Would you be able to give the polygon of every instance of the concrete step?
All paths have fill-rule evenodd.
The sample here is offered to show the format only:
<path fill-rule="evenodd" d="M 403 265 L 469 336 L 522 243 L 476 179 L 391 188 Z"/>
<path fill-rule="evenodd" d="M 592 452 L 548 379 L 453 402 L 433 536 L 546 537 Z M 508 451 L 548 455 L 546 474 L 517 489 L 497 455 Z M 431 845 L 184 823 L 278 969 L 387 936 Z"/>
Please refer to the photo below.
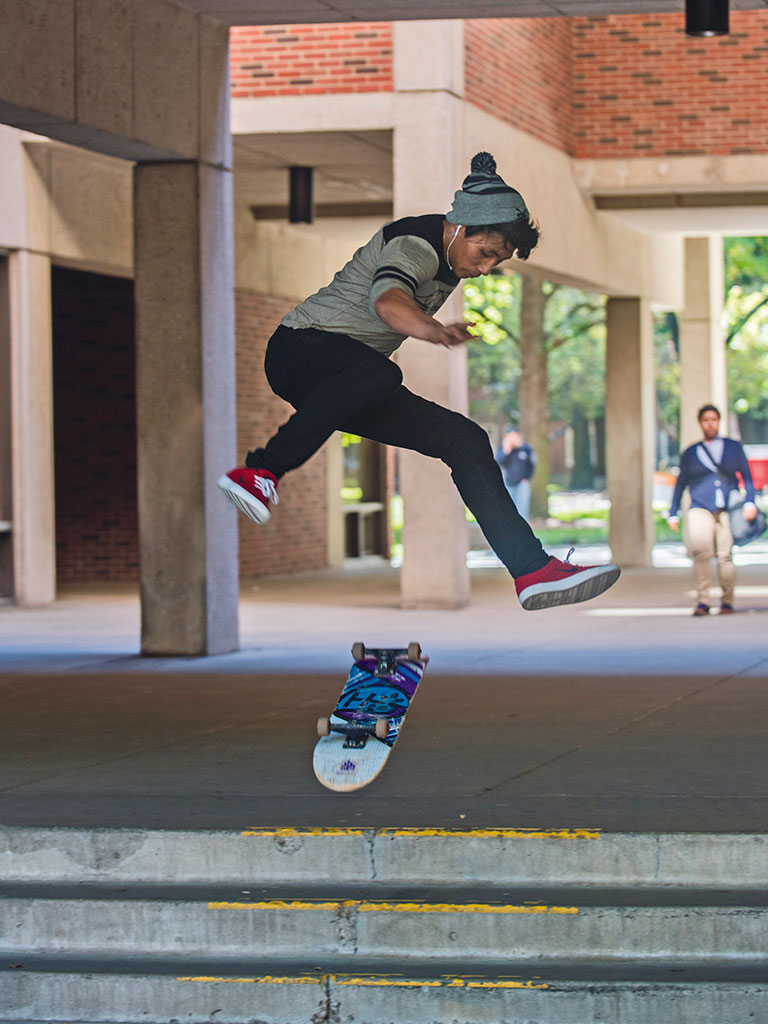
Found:
<path fill-rule="evenodd" d="M 184 900 L 127 898 L 121 893 L 101 898 L 27 898 L 21 893 L 0 899 L 0 954 L 54 953 L 202 956 L 213 950 L 220 956 L 287 957 L 396 957 L 401 949 L 418 950 L 421 962 L 453 956 L 457 949 L 467 962 L 484 958 L 535 960 L 542 958 L 654 958 L 707 961 L 768 958 L 768 906 L 751 904 L 747 891 L 735 905 L 731 893 L 725 906 L 716 904 L 715 896 L 698 892 L 692 903 L 685 892 L 664 893 L 664 905 L 640 904 L 629 890 L 601 901 L 599 892 L 589 892 L 590 906 L 576 889 L 561 894 L 566 902 L 545 903 L 535 889 L 519 893 L 520 902 L 442 902 L 427 889 L 416 899 L 407 899 L 392 891 L 389 896 L 307 899 L 285 891 L 276 898 L 213 900 L 202 888 Z M 763 892 L 753 896 L 756 903 L 766 903 Z"/>
<path fill-rule="evenodd" d="M 258 963 L 243 973 L 198 973 L 190 962 L 191 973 L 111 972 L 86 962 L 79 971 L 17 971 L 0 975 L 0 993 L 5 1024 L 51 1024 L 83 1022 L 90 1024 L 169 1024 L 173 1022 L 239 1024 L 323 1024 L 341 1020 L 361 1024 L 422 1024 L 439 1020 L 471 1024 L 587 1024 L 600 1021 L 621 1024 L 758 1024 L 766 1019 L 767 982 L 763 981 L 706 978 L 694 973 L 671 982 L 660 973 L 642 980 L 605 977 L 597 965 L 582 965 L 561 977 L 544 963 L 535 975 L 517 972 L 511 963 L 503 975 L 486 972 L 399 973 L 260 973 Z"/>
<path fill-rule="evenodd" d="M 198 832 L 0 827 L 0 879 L 5 881 L 96 882 L 244 885 L 325 881 L 351 885 L 359 883 L 452 885 L 459 879 L 466 883 L 494 886 L 530 885 L 673 886 L 755 888 L 768 886 L 768 834 L 608 834 L 593 830 L 488 829 L 473 831 L 438 829 L 244 829 L 238 832 Z"/>

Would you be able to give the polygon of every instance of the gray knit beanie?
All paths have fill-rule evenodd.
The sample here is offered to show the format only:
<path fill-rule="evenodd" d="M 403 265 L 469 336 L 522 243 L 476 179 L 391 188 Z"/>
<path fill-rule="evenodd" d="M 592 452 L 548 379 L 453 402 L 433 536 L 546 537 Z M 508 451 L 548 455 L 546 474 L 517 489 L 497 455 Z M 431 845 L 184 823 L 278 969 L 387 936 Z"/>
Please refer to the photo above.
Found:
<path fill-rule="evenodd" d="M 452 207 L 446 218 L 452 225 L 479 226 L 510 223 L 529 216 L 523 197 L 518 191 L 507 185 L 496 172 L 496 162 L 489 152 L 480 152 L 471 159 L 471 174 L 464 179 L 461 190 L 456 191 Z"/>

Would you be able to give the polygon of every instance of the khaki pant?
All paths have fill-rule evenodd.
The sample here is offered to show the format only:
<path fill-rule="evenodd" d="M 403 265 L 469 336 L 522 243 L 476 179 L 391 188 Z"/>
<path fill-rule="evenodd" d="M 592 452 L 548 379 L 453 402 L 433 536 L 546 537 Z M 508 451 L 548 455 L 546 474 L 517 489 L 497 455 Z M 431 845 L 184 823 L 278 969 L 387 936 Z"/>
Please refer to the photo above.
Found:
<path fill-rule="evenodd" d="M 686 512 L 684 535 L 688 553 L 693 562 L 695 584 L 698 603 L 710 604 L 709 594 L 711 581 L 710 572 L 710 562 L 713 557 L 717 558 L 718 581 L 722 590 L 722 602 L 732 605 L 734 596 L 734 580 L 735 576 L 732 555 L 733 539 L 727 510 L 721 510 L 715 513 L 699 508 L 691 508 Z"/>

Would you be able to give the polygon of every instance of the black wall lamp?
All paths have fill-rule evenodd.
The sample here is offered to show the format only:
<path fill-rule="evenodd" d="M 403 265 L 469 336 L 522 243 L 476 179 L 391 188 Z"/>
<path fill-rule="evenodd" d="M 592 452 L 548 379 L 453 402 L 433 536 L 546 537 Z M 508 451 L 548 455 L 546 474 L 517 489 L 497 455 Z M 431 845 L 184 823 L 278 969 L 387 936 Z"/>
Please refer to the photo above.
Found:
<path fill-rule="evenodd" d="M 691 36 L 702 37 L 725 35 L 729 34 L 729 0 L 686 0 L 686 34 Z"/>
<path fill-rule="evenodd" d="M 304 166 L 290 166 L 289 189 L 289 222 L 294 223 L 314 223 L 313 168 Z"/>

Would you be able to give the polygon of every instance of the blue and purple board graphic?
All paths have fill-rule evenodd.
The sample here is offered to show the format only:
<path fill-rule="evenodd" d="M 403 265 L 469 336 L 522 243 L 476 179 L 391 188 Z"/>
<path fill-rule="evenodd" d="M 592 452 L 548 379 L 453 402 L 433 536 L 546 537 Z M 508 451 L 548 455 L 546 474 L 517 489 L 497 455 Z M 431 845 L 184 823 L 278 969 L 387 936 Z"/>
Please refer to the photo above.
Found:
<path fill-rule="evenodd" d="M 313 757 L 313 765 L 316 776 L 327 788 L 340 792 L 356 790 L 370 783 L 381 771 L 393 748 L 428 661 L 417 643 L 405 648 L 366 648 L 361 644 L 356 644 L 353 649 L 355 660 L 337 704 L 329 718 L 321 718 L 318 722 L 319 739 Z"/>
<path fill-rule="evenodd" d="M 333 715 L 347 722 L 369 724 L 381 718 L 388 718 L 390 731 L 385 739 L 380 740 L 391 747 L 396 739 L 405 714 L 423 673 L 423 666 L 418 661 L 398 660 L 393 671 L 377 676 L 378 658 L 367 654 L 365 658 L 353 665 Z"/>

